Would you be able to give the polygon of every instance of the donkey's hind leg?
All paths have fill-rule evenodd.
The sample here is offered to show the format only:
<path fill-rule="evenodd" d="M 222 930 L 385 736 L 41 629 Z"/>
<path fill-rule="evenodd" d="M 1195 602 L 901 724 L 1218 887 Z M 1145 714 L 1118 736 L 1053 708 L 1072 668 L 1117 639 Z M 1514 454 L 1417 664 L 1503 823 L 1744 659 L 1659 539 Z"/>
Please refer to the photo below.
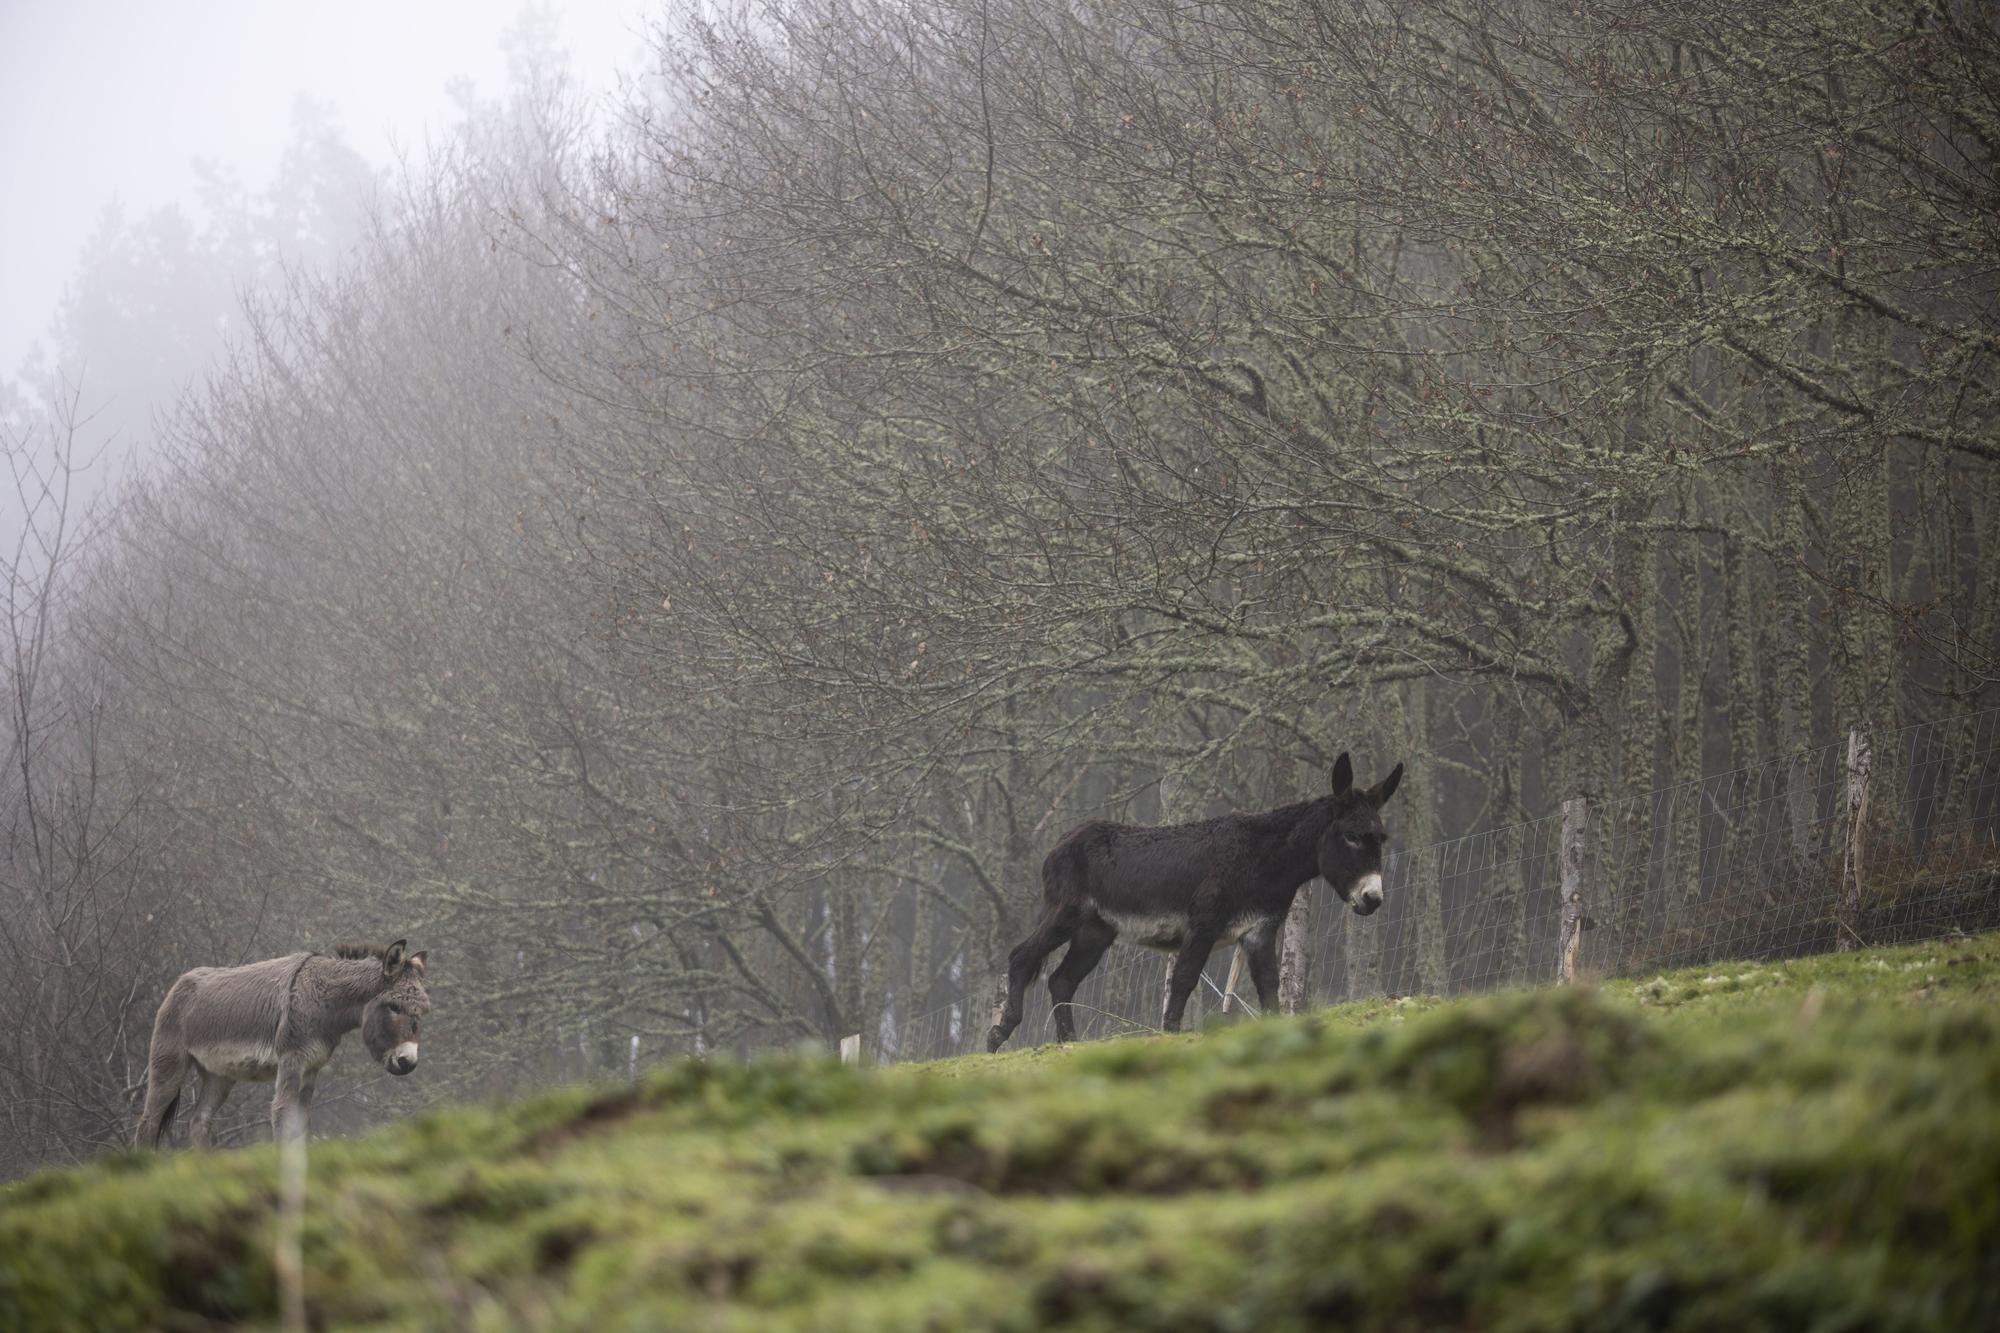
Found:
<path fill-rule="evenodd" d="M 1267 934 L 1255 941 L 1247 951 L 1249 967 L 1258 996 L 1259 1010 L 1262 1015 L 1274 1015 L 1278 1012 L 1280 972 L 1278 952 L 1283 925 L 1277 925 L 1270 928 Z"/>
<path fill-rule="evenodd" d="M 1057 1041 L 1068 1043 L 1076 1040 L 1071 1001 L 1082 982 L 1093 970 L 1116 937 L 1116 929 L 1094 912 L 1080 924 L 1062 961 L 1051 975 L 1049 983 Z"/>
<path fill-rule="evenodd" d="M 192 975 L 184 975 L 172 985 L 157 1012 L 148 1052 L 147 1092 L 134 1139 L 135 1146 L 143 1148 L 157 1147 L 172 1119 L 184 1082 L 193 1069 L 193 1060 L 181 1037 L 182 1019 L 196 991 Z"/>
<path fill-rule="evenodd" d="M 1011 951 L 1008 964 L 1007 993 L 988 1035 L 987 1050 L 995 1053 L 1018 1026 L 1021 1019 L 1025 989 L 1039 973 L 1048 955 L 1072 937 L 1078 926 L 1077 913 L 1073 908 L 1051 906 L 1046 908 L 1029 935 Z"/>
<path fill-rule="evenodd" d="M 135 1146 L 142 1148 L 158 1148 L 175 1113 L 185 1081 L 194 1063 L 178 1046 L 162 1043 L 157 1035 L 149 1056 L 147 1089 L 134 1140 Z"/>

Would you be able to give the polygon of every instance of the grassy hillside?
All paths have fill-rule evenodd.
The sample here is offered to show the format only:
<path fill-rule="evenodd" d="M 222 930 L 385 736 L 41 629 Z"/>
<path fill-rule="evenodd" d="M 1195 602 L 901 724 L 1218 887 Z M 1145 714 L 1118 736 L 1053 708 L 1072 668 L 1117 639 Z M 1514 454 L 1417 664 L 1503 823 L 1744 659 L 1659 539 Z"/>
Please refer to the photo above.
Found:
<path fill-rule="evenodd" d="M 629 1088 L 599 1088 L 429 1115 L 359 1141 L 315 1144 L 306 1246 L 313 1318 L 327 1326 L 624 1329 L 695 1328 L 1613 1328 L 1996 1327 L 2000 1305 L 2000 936 L 1844 956 L 1680 973 L 1639 985 L 1360 1005 L 1175 1038 L 1147 1037 L 864 1073 L 813 1060 L 678 1065 Z M 0 1327 L 173 1328 L 274 1319 L 270 1245 L 275 1156 L 264 1150 L 120 1157 L 31 1179 L 0 1193 Z"/>

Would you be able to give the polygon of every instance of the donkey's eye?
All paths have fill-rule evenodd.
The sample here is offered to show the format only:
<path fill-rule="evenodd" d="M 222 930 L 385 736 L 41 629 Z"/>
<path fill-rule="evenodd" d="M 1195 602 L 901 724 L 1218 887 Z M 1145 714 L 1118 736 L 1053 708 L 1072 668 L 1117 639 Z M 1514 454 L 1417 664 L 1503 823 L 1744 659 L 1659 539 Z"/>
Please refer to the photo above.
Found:
<path fill-rule="evenodd" d="M 385 1007 L 392 1013 L 400 1015 L 403 1011 L 402 1006 L 395 1002 L 388 1002 Z"/>
<path fill-rule="evenodd" d="M 1359 837 L 1346 833 L 1343 837 L 1343 841 L 1351 848 L 1358 848 L 1362 846 L 1362 841 Z"/>

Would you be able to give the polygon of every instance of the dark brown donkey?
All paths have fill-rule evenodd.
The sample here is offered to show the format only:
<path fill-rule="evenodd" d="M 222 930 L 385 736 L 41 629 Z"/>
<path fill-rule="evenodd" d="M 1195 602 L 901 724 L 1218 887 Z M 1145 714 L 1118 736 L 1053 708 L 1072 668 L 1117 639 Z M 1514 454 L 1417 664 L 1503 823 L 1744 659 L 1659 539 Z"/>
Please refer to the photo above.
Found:
<path fill-rule="evenodd" d="M 408 1075 L 418 1063 L 420 1021 L 432 1008 L 425 989 L 426 952 L 406 954 L 406 940 L 384 947 L 342 946 L 331 955 L 300 953 L 231 968 L 192 968 L 173 984 L 157 1015 L 149 1055 L 147 1093 L 134 1142 L 141 1147 L 157 1146 L 173 1117 L 185 1080 L 198 1068 L 203 1080 L 190 1127 L 191 1144 L 207 1147 L 211 1119 L 239 1080 L 275 1084 L 271 1115 L 274 1137 L 303 1137 L 318 1075 L 345 1034 L 359 1026 L 367 1051 L 393 1075 Z"/>
<path fill-rule="evenodd" d="M 1051 952 L 1066 942 L 1070 948 L 1049 980 L 1058 1041 L 1074 1041 L 1070 1002 L 1081 983 L 1121 933 L 1143 945 L 1176 953 L 1162 1026 L 1178 1032 L 1187 1000 L 1216 943 L 1241 942 L 1262 1007 L 1269 1011 L 1276 1003 L 1278 936 L 1299 888 L 1317 873 L 1361 916 L 1374 912 L 1382 902 L 1381 852 L 1386 837 L 1379 812 L 1401 782 L 1402 764 L 1371 789 L 1355 790 L 1350 756 L 1342 752 L 1332 770 L 1330 795 L 1261 813 L 1241 814 L 1158 828 L 1091 821 L 1068 832 L 1043 864 L 1044 909 L 1030 933 L 1009 955 L 1006 998 L 988 1034 L 988 1051 L 997 1051 L 1022 1020 L 1023 993 Z"/>

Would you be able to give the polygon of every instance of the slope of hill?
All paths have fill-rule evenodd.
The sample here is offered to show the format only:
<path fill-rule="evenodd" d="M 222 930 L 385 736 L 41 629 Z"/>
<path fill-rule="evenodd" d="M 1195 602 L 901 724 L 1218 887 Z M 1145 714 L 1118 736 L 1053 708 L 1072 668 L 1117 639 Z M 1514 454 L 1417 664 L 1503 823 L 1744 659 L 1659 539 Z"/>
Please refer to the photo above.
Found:
<path fill-rule="evenodd" d="M 315 1143 L 305 1243 L 309 1307 L 319 1326 L 535 1328 L 1424 1328 L 1995 1327 L 2000 1312 L 2000 935 L 1841 956 L 1677 973 L 1639 984 L 1363 1004 L 1181 1037 L 1147 1037 L 867 1072 L 802 1058 L 671 1066 L 630 1087 L 567 1090 L 511 1105 L 441 1111 L 358 1141 Z M 0 1327 L 170 1328 L 272 1322 L 272 1151 L 126 1156 L 35 1177 L 0 1192 Z"/>

